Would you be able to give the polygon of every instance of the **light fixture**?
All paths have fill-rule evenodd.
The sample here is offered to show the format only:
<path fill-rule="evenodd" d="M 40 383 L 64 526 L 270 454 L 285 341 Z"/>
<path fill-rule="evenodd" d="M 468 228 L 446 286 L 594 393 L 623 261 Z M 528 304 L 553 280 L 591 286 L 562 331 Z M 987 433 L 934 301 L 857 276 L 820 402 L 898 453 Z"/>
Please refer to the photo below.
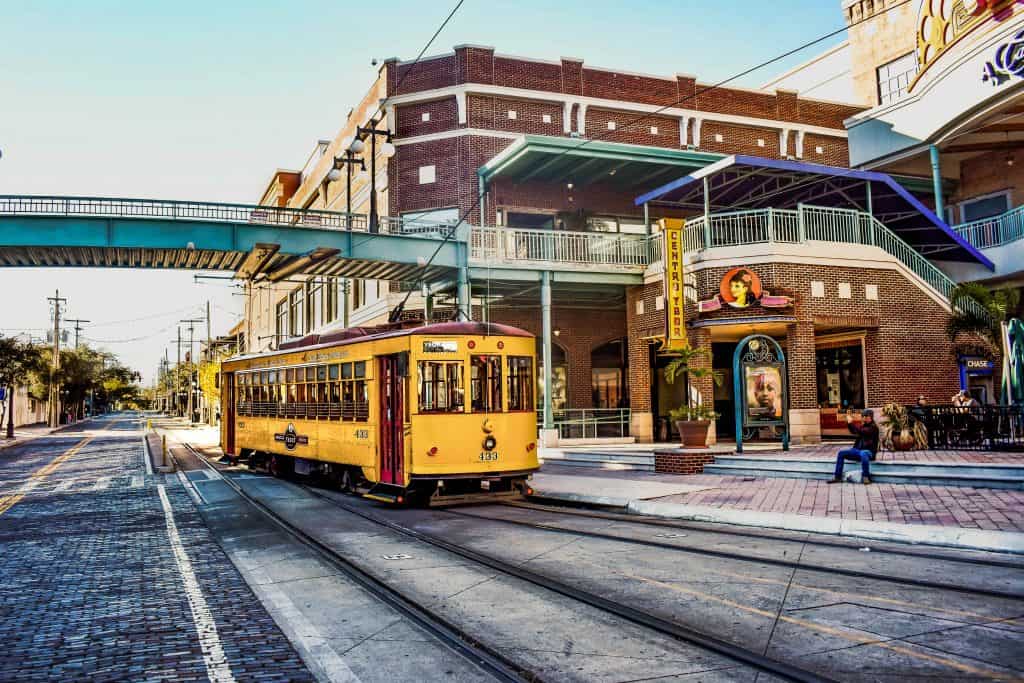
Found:
<path fill-rule="evenodd" d="M 617 169 L 611 169 L 609 173 L 610 176 L 614 176 L 617 172 Z"/>
<path fill-rule="evenodd" d="M 342 174 L 340 170 L 336 168 L 333 168 L 328 172 L 327 177 L 328 181 L 333 182 L 340 180 Z"/>
<path fill-rule="evenodd" d="M 560 329 L 556 328 L 553 331 L 553 335 L 557 337 L 560 336 Z"/>
<path fill-rule="evenodd" d="M 571 190 L 574 188 L 574 184 L 572 182 L 568 182 L 567 185 L 567 189 Z"/>
<path fill-rule="evenodd" d="M 356 180 L 360 182 L 366 182 L 369 177 L 369 173 L 364 166 L 356 175 Z"/>
<path fill-rule="evenodd" d="M 385 142 L 380 148 L 381 155 L 385 158 L 390 158 L 394 156 L 396 151 L 395 145 L 390 142 Z"/>
<path fill-rule="evenodd" d="M 1014 159 L 1013 154 L 1009 146 L 1009 131 L 1006 131 L 1006 140 L 1007 146 L 1006 165 L 1011 168 L 1014 164 Z"/>
<path fill-rule="evenodd" d="M 348 148 L 353 154 L 360 154 L 364 151 L 366 146 L 364 142 L 360 139 L 356 138 L 351 143 Z"/>

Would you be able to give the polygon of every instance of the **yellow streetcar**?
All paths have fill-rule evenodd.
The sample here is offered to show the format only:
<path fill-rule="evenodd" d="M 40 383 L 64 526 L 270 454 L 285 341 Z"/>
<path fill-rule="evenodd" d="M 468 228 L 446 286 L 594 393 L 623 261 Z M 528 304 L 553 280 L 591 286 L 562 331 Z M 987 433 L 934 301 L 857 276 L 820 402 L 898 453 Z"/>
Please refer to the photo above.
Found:
<path fill-rule="evenodd" d="M 328 477 L 347 490 L 366 489 L 366 497 L 389 502 L 443 504 L 518 495 L 528 491 L 528 476 L 538 469 L 535 400 L 535 339 L 530 333 L 510 326 L 461 321 L 408 328 L 350 328 L 282 344 L 278 351 L 235 357 L 223 363 L 221 446 L 227 456 L 249 458 L 250 466 L 266 466 L 275 477 L 296 474 Z"/>

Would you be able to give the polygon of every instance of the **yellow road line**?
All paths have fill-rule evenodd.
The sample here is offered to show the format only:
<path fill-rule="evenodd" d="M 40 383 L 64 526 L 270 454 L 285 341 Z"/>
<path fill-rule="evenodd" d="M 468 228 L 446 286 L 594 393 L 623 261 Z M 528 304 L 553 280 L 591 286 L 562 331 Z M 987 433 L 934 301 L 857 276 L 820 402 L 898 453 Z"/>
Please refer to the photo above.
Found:
<path fill-rule="evenodd" d="M 1024 678 L 1014 677 L 1007 674 L 973 666 L 944 657 L 919 652 L 872 637 L 823 625 L 804 619 L 775 613 L 695 590 L 630 573 L 623 573 L 583 560 L 575 559 L 576 563 L 588 564 L 601 570 L 639 581 L 728 606 L 742 611 L 772 619 L 778 619 L 804 628 L 840 638 L 855 643 L 879 647 L 916 659 L 955 669 L 969 674 L 1001 680 L 1022 681 Z"/>
<path fill-rule="evenodd" d="M 18 493 L 0 497 L 0 516 L 19 502 L 67 460 L 72 457 L 96 437 L 92 435 L 85 438 L 32 474 L 26 482 L 20 489 Z M 108 424 L 103 431 L 108 430 L 120 421 L 115 421 Z"/>

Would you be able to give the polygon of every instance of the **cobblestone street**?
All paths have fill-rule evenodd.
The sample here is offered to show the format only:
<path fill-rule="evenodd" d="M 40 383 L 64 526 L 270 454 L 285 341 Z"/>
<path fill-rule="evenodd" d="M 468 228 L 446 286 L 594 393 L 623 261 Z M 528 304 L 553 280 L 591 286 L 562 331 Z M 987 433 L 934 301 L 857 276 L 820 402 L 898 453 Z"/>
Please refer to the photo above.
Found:
<path fill-rule="evenodd" d="M 209 533 L 177 477 L 146 473 L 138 421 L 121 417 L 84 423 L 83 427 L 0 451 L 0 630 L 5 646 L 0 651 L 0 671 L 5 681 L 130 680 L 306 681 L 313 680 L 289 643 Z"/>

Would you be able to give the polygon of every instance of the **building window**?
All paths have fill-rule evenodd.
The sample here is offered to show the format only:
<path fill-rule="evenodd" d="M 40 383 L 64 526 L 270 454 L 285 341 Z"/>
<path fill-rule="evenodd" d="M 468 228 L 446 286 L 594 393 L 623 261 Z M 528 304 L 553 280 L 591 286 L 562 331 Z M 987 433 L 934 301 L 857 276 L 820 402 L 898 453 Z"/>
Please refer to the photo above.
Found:
<path fill-rule="evenodd" d="M 275 341 L 278 343 L 289 336 L 289 318 L 288 299 L 285 297 L 277 303 L 275 315 Z"/>
<path fill-rule="evenodd" d="M 472 412 L 501 412 L 501 357 L 496 355 L 473 355 L 471 359 L 471 406 Z"/>
<path fill-rule="evenodd" d="M 463 413 L 463 363 L 459 361 L 419 361 L 418 366 L 418 389 L 419 409 L 420 413 L 439 412 Z"/>
<path fill-rule="evenodd" d="M 811 281 L 811 293 L 812 297 L 817 298 L 823 298 L 825 295 L 825 286 L 824 282 L 818 281 Z"/>
<path fill-rule="evenodd" d="M 847 409 L 864 407 L 864 387 L 863 356 L 860 344 L 855 344 L 848 346 L 816 350 L 818 398 L 819 408 L 842 408 Z"/>
<path fill-rule="evenodd" d="M 646 226 L 642 218 L 611 216 L 592 216 L 587 218 L 586 229 L 590 231 L 605 232 L 615 232 L 637 234 L 646 234 Z"/>
<path fill-rule="evenodd" d="M 914 52 L 910 52 L 877 68 L 877 82 L 879 105 L 886 105 L 896 101 L 905 95 L 910 84 L 917 72 L 918 65 L 916 56 Z"/>
<path fill-rule="evenodd" d="M 339 285 L 337 277 L 330 277 L 324 279 L 324 323 L 330 323 L 338 319 L 338 289 Z"/>
<path fill-rule="evenodd" d="M 840 282 L 838 285 L 838 298 L 845 299 L 849 299 L 852 297 L 851 284 L 846 282 Z"/>
<path fill-rule="evenodd" d="M 419 166 L 419 184 L 428 184 L 436 182 L 436 165 Z"/>
<path fill-rule="evenodd" d="M 423 112 L 421 115 L 421 121 L 424 122 L 429 122 L 431 118 L 430 112 Z"/>
<path fill-rule="evenodd" d="M 306 283 L 307 297 L 306 309 L 308 318 L 307 329 L 311 331 L 319 329 L 325 322 L 325 290 L 323 278 L 314 277 Z"/>
<path fill-rule="evenodd" d="M 361 279 L 352 280 L 352 309 L 355 310 L 363 306 L 367 303 L 366 292 L 366 281 Z"/>
<path fill-rule="evenodd" d="M 532 411 L 534 407 L 533 366 L 532 357 L 523 357 L 509 356 L 508 361 L 508 367 L 509 373 L 508 378 L 509 392 L 508 411 Z"/>
<path fill-rule="evenodd" d="M 305 334 L 305 300 L 303 288 L 299 288 L 292 291 L 289 296 L 289 332 L 291 336 L 298 337 Z"/>
<path fill-rule="evenodd" d="M 1001 192 L 970 199 L 959 204 L 962 222 L 965 223 L 1001 215 L 1009 210 L 1009 192 Z"/>

